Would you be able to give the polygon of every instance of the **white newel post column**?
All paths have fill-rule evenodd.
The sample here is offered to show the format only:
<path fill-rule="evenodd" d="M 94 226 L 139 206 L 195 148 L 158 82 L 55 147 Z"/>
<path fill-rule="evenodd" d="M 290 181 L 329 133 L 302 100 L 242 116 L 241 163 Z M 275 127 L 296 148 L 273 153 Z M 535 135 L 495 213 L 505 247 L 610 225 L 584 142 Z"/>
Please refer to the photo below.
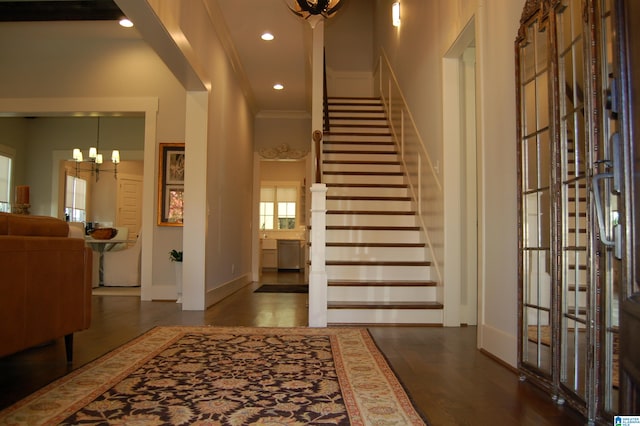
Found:
<path fill-rule="evenodd" d="M 326 198 L 327 188 L 325 184 L 317 183 L 312 185 L 311 190 L 311 240 L 310 255 L 311 261 L 309 279 L 309 310 L 308 314 L 310 327 L 327 327 L 327 276 L 325 263 L 326 255 Z"/>

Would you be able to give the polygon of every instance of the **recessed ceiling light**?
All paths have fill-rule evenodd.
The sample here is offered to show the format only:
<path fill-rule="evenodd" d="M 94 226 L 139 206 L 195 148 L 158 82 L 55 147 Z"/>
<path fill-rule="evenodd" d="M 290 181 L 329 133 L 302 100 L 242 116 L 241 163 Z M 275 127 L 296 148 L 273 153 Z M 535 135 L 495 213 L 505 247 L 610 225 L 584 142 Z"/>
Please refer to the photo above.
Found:
<path fill-rule="evenodd" d="M 120 20 L 119 23 L 122 27 L 130 28 L 134 26 L 133 22 L 126 18 L 124 18 Z"/>
<path fill-rule="evenodd" d="M 261 39 L 265 41 L 271 41 L 275 39 L 274 35 L 268 32 L 266 32 L 261 35 Z"/>
<path fill-rule="evenodd" d="M 277 84 L 274 84 L 273 88 L 276 90 L 283 90 L 284 88 L 285 87 L 281 84 L 279 83 L 275 83 Z"/>

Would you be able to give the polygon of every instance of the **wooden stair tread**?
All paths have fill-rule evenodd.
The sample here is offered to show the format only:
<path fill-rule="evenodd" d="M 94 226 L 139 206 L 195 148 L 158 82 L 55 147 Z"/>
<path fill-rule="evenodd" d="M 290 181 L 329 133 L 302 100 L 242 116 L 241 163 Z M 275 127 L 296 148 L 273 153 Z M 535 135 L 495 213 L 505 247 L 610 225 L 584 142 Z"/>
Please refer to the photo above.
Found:
<path fill-rule="evenodd" d="M 338 187 L 342 188 L 346 187 L 363 188 L 401 188 L 405 189 L 408 188 L 408 184 L 385 184 L 363 183 L 325 183 L 328 188 L 336 187 L 337 189 Z"/>
<path fill-rule="evenodd" d="M 349 196 L 339 195 L 333 196 L 331 195 L 326 197 L 327 200 L 343 200 L 366 201 L 411 201 L 411 197 L 401 196 Z"/>
<path fill-rule="evenodd" d="M 355 141 L 343 140 L 328 140 L 324 139 L 323 142 L 324 145 L 369 145 L 384 146 L 388 146 L 395 145 L 395 142 L 391 141 L 367 141 L 359 140 Z M 394 153 L 397 151 L 393 151 Z"/>
<path fill-rule="evenodd" d="M 391 247 L 402 248 L 422 248 L 427 245 L 424 243 L 397 243 L 389 242 L 375 243 L 371 243 L 363 242 L 365 243 L 347 242 L 327 242 L 326 245 L 328 247 L 386 247 L 393 248 Z"/>
<path fill-rule="evenodd" d="M 371 129 L 369 128 L 381 129 L 388 128 L 388 124 L 347 124 L 349 123 L 342 124 L 338 124 L 332 123 L 332 127 L 349 128 Z M 350 118 L 344 118 L 345 120 Z M 327 133 L 331 134 L 331 131 Z M 379 120 L 381 119 L 377 119 L 375 120 Z"/>
<path fill-rule="evenodd" d="M 326 164 L 330 164 L 353 165 L 388 165 L 392 166 L 401 165 L 400 161 L 383 161 L 377 160 L 379 161 L 373 160 L 324 160 L 323 163 Z"/>
<path fill-rule="evenodd" d="M 328 286 L 341 287 L 391 287 L 395 286 L 404 287 L 433 287 L 438 285 L 435 281 L 369 281 L 347 280 L 328 280 Z"/>
<path fill-rule="evenodd" d="M 378 117 L 357 117 L 359 116 L 352 117 L 348 116 L 340 117 L 333 117 L 329 119 L 332 126 L 343 127 L 345 126 L 343 124 L 335 123 L 338 121 L 351 121 L 355 120 L 362 121 L 387 121 L 387 118 L 384 116 L 383 111 L 357 111 L 363 114 L 367 114 L 368 115 L 373 113 L 381 115 Z M 349 123 L 350 126 L 358 126 L 358 124 Z M 363 127 L 368 127 L 368 124 L 359 124 Z M 388 125 L 384 125 L 384 127 L 389 127 Z M 350 112 L 348 111 L 339 111 L 342 112 Z"/>
<path fill-rule="evenodd" d="M 344 135 L 353 136 L 361 136 L 365 137 L 376 136 L 383 136 L 390 137 L 392 133 L 385 133 L 381 132 L 377 133 L 365 132 L 337 132 L 331 131 L 325 133 L 325 136 L 346 136 Z"/>
<path fill-rule="evenodd" d="M 394 231 L 417 231 L 421 229 L 416 226 L 352 226 L 332 225 L 325 228 L 328 230 L 371 230 Z"/>
<path fill-rule="evenodd" d="M 391 172 L 369 171 L 323 171 L 323 175 L 346 175 L 381 176 L 404 176 L 404 172 Z"/>
<path fill-rule="evenodd" d="M 368 150 L 344 150 L 328 149 L 323 150 L 323 154 L 342 154 L 365 155 L 395 155 L 398 153 L 395 151 L 390 151 Z"/>
<path fill-rule="evenodd" d="M 438 302 L 372 302 L 365 301 L 361 302 L 328 302 L 327 307 L 330 309 L 442 309 L 443 305 Z"/>
<path fill-rule="evenodd" d="M 401 215 L 408 216 L 416 215 L 416 211 L 381 211 L 359 210 L 327 210 L 325 214 L 330 214 L 335 215 L 333 214 L 360 215 L 379 215 L 390 216 L 394 215 L 401 216 Z"/>
<path fill-rule="evenodd" d="M 375 260 L 371 261 L 351 260 L 326 260 L 324 265 L 331 266 L 408 266 L 406 267 L 415 266 L 430 266 L 432 262 L 426 261 L 381 261 Z"/>

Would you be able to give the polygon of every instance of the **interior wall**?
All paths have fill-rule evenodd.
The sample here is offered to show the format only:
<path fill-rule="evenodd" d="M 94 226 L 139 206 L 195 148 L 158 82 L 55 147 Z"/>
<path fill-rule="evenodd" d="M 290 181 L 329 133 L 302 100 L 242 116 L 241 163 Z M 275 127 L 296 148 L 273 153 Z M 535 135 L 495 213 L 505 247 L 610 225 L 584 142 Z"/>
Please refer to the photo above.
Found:
<path fill-rule="evenodd" d="M 342 96 L 369 97 L 373 96 L 373 70 L 376 64 L 373 41 L 373 9 L 373 2 L 369 0 L 349 0 L 334 17 L 325 22 L 325 52 L 327 71 L 327 88 L 329 96 Z"/>
<path fill-rule="evenodd" d="M 254 119 L 215 28 L 211 9 L 205 3 L 195 2 L 186 3 L 167 0 L 158 0 L 148 2 L 179 46 L 188 47 L 183 53 L 193 69 L 197 69 L 209 92 L 206 147 L 207 170 L 203 172 L 206 183 L 207 216 L 200 230 L 205 233 L 205 277 L 206 305 L 210 305 L 251 280 L 252 275 L 253 165 L 254 139 Z"/>
<path fill-rule="evenodd" d="M 310 148 L 311 130 L 311 120 L 309 116 L 305 114 L 279 115 L 267 115 L 259 114 L 255 120 L 255 151 L 274 149 L 278 148 L 283 144 L 287 144 L 291 150 L 298 150 L 304 152 L 308 152 Z"/>
<path fill-rule="evenodd" d="M 439 1 L 401 0 L 401 25 L 397 29 L 391 26 L 391 0 L 376 0 L 375 29 L 376 51 L 380 46 L 386 51 L 430 157 L 439 165 L 440 175 L 446 167 L 458 167 L 451 164 L 443 164 L 443 150 L 444 144 L 442 122 L 442 60 L 472 17 L 476 18 L 479 171 L 479 236 L 480 240 L 479 267 L 479 285 L 482 291 L 479 295 L 479 346 L 515 367 L 517 351 L 517 232 L 515 126 L 515 91 L 513 43 L 524 1 L 498 2 L 481 0 Z M 444 192 L 448 183 L 443 182 Z"/>

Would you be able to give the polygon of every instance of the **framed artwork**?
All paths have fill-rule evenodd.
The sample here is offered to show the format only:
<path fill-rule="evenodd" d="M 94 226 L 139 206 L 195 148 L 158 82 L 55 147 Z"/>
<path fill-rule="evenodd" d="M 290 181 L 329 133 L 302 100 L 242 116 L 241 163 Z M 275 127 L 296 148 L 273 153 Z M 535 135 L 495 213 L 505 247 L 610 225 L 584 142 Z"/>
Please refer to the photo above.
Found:
<path fill-rule="evenodd" d="M 159 143 L 159 167 L 158 190 L 158 225 L 163 226 L 183 226 L 183 204 L 184 184 L 185 162 L 185 148 L 184 143 Z"/>

